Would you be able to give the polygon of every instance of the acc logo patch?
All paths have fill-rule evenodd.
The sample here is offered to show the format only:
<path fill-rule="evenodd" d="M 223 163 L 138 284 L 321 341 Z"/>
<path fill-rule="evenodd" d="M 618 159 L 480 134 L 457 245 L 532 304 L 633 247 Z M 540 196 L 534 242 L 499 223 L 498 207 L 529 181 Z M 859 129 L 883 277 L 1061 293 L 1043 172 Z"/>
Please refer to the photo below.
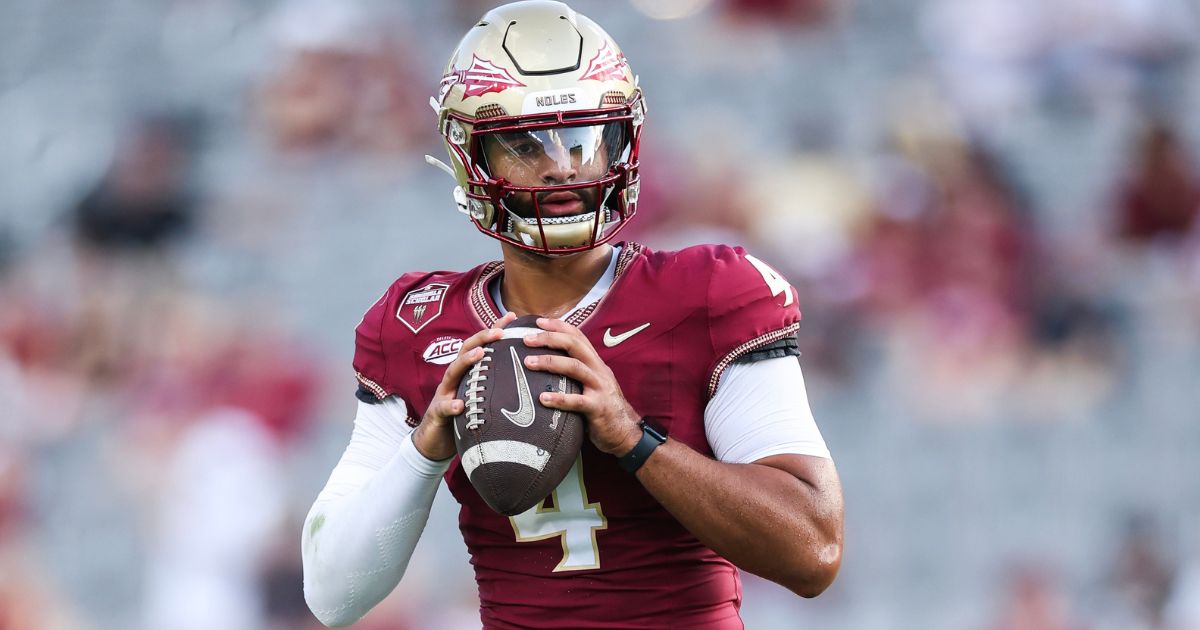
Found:
<path fill-rule="evenodd" d="M 440 337 L 428 346 L 423 353 L 423 359 L 429 363 L 443 365 L 451 363 L 456 356 L 464 340 L 459 338 L 445 337 Z"/>
<path fill-rule="evenodd" d="M 442 311 L 444 297 L 449 285 L 445 283 L 433 283 L 411 291 L 401 300 L 400 305 L 396 313 L 396 318 L 406 325 L 412 332 L 416 333 L 440 315 Z"/>

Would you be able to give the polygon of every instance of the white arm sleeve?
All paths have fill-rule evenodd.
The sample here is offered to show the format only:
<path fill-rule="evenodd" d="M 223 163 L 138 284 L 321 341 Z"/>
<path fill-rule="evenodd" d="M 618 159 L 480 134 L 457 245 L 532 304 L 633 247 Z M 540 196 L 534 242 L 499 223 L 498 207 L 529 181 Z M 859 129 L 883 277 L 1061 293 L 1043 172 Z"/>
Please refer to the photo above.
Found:
<path fill-rule="evenodd" d="M 406 424 L 405 402 L 393 396 L 378 404 L 359 403 L 351 441 L 307 516 L 302 535 L 302 551 L 305 600 L 316 617 L 328 627 L 352 624 L 390 593 L 400 581 L 427 520 L 435 493 L 449 463 L 428 460 L 417 451 L 411 440 L 412 429 Z"/>
<path fill-rule="evenodd" d="M 723 373 L 718 389 L 705 410 L 705 429 L 709 444 L 717 459 L 727 463 L 750 463 L 771 455 L 796 454 L 830 458 L 830 454 L 810 409 L 799 362 L 795 357 L 781 357 L 745 364 L 733 364 Z"/>

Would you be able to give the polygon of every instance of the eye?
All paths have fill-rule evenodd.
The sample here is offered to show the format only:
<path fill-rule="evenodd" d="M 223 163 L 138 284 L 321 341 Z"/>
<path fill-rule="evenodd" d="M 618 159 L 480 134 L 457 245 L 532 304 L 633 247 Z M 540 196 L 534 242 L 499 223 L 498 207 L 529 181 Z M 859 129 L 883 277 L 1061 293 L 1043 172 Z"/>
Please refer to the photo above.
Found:
<path fill-rule="evenodd" d="M 527 140 L 515 143 L 510 147 L 510 151 L 515 155 L 521 157 L 528 157 L 533 156 L 540 152 L 541 146 L 535 142 Z"/>

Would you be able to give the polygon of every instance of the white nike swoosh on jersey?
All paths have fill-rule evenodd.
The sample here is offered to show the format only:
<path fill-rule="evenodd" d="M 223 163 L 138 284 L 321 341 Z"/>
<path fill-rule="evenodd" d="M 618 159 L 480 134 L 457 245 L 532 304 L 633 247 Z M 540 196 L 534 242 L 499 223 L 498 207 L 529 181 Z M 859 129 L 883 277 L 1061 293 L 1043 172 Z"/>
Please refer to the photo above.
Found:
<path fill-rule="evenodd" d="M 603 342 L 606 347 L 614 347 L 640 332 L 650 326 L 649 322 L 644 324 L 626 332 L 618 335 L 612 335 L 611 328 L 605 330 Z"/>
<path fill-rule="evenodd" d="M 505 417 L 516 425 L 522 427 L 529 427 L 535 419 L 535 413 L 532 396 L 523 367 L 515 351 L 515 347 L 510 346 L 510 351 L 516 376 L 516 382 L 518 390 L 519 406 L 516 412 L 505 409 L 500 410 Z"/>

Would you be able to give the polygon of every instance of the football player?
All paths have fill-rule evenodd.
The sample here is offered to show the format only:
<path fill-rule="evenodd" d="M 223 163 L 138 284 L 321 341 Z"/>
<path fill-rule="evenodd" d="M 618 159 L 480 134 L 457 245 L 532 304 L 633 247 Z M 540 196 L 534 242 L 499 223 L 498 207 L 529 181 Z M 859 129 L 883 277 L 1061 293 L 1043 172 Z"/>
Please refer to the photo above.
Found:
<path fill-rule="evenodd" d="M 433 103 L 456 181 L 454 201 L 479 231 L 500 241 L 503 259 L 462 273 L 424 272 L 404 274 L 367 312 L 358 327 L 355 359 L 359 406 L 349 446 L 308 514 L 302 540 L 306 600 L 326 625 L 351 624 L 388 594 L 401 579 L 442 478 L 461 505 L 459 525 L 472 558 L 485 628 L 741 628 L 739 568 L 768 578 L 807 598 L 818 595 L 833 581 L 841 561 L 843 507 L 838 476 L 808 406 L 794 338 L 800 321 L 796 291 L 770 267 L 740 248 L 708 245 L 663 253 L 613 239 L 638 210 L 638 147 L 647 109 L 634 75 L 616 43 L 595 23 L 558 2 L 536 0 L 499 6 L 472 27 L 452 55 Z M 517 315 L 543 315 L 525 344 L 562 349 L 569 356 L 531 357 L 524 367 L 570 376 L 583 384 L 582 394 L 542 393 L 543 405 L 584 414 L 589 438 L 567 476 L 545 503 L 511 518 L 492 511 L 474 490 L 456 457 L 451 419 L 465 409 L 455 392 L 460 379 Z"/>

